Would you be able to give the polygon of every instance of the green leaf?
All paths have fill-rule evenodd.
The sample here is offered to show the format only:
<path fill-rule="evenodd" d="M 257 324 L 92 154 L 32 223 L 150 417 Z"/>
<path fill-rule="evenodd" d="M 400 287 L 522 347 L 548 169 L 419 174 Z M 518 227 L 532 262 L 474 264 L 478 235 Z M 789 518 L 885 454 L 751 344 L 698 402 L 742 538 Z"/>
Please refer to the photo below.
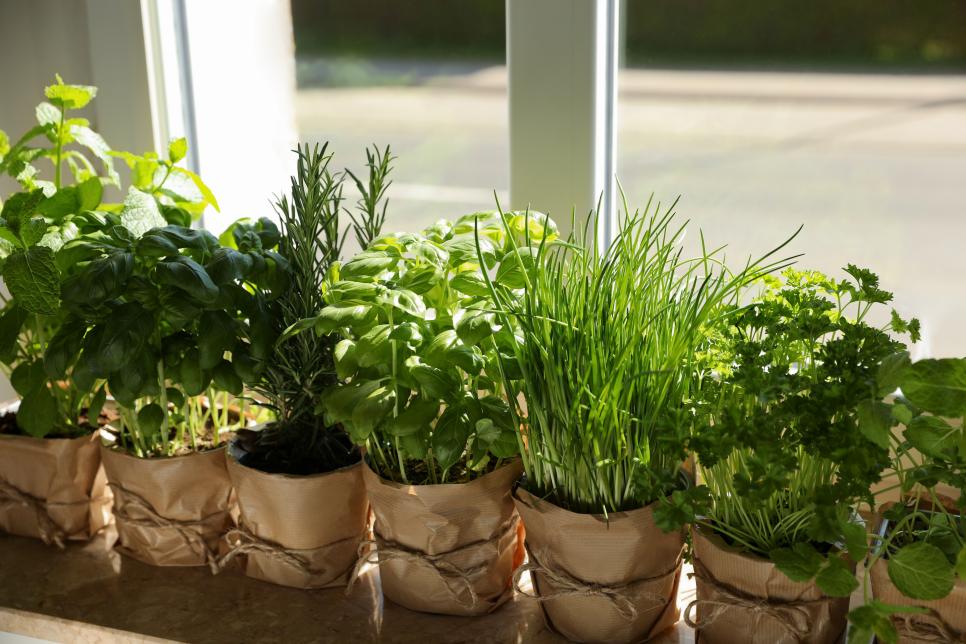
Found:
<path fill-rule="evenodd" d="M 386 418 L 392 412 L 396 398 L 396 393 L 390 388 L 383 385 L 367 392 L 356 400 L 356 404 L 351 417 L 351 421 L 356 436 L 369 436 Z"/>
<path fill-rule="evenodd" d="M 956 574 L 961 581 L 966 581 L 966 546 L 965 546 L 959 550 L 956 561 L 955 568 Z"/>
<path fill-rule="evenodd" d="M 320 334 L 330 333 L 339 328 L 347 327 L 354 328 L 362 326 L 368 326 L 375 319 L 376 311 L 371 305 L 334 306 L 330 305 L 322 310 L 316 320 L 316 332 Z"/>
<path fill-rule="evenodd" d="M 212 378 L 215 386 L 218 390 L 223 391 L 235 396 L 240 395 L 243 390 L 243 384 L 242 380 L 236 372 L 231 363 L 226 360 L 222 360 L 212 369 Z"/>
<path fill-rule="evenodd" d="M 58 417 L 58 409 L 56 399 L 47 387 L 43 387 L 32 392 L 21 400 L 16 419 L 19 427 L 26 433 L 37 438 L 41 438 L 51 432 L 59 424 L 67 421 Z"/>
<path fill-rule="evenodd" d="M 45 87 L 45 95 L 51 102 L 60 107 L 67 109 L 80 109 L 84 107 L 96 96 L 97 88 L 92 86 L 64 84 L 59 75 L 56 78 L 57 84 Z"/>
<path fill-rule="evenodd" d="M 173 174 L 182 174 L 190 178 L 202 195 L 206 203 L 210 204 L 215 210 L 220 212 L 220 208 L 216 199 L 212 191 L 197 174 L 185 168 L 177 167 L 173 169 Z"/>
<path fill-rule="evenodd" d="M 847 522 L 842 526 L 845 544 L 850 558 L 854 561 L 860 561 L 865 558 L 868 550 L 868 535 L 863 524 Z"/>
<path fill-rule="evenodd" d="M 203 267 L 192 259 L 185 256 L 179 256 L 159 262 L 155 269 L 157 282 L 178 288 L 192 296 L 198 301 L 205 304 L 212 304 L 219 298 L 219 288 L 211 279 Z"/>
<path fill-rule="evenodd" d="M 406 368 L 417 383 L 422 393 L 429 398 L 435 398 L 445 400 L 454 400 L 462 390 L 460 383 L 454 376 L 440 369 L 421 363 L 415 355 L 406 360 Z"/>
<path fill-rule="evenodd" d="M 371 278 L 393 266 L 397 263 L 398 257 L 387 252 L 377 251 L 365 251 L 358 254 L 341 267 L 341 275 L 343 279 L 358 281 L 365 281 L 359 278 Z"/>
<path fill-rule="evenodd" d="M 891 413 L 890 406 L 879 401 L 863 400 L 857 407 L 856 412 L 859 430 L 865 438 L 884 449 L 888 449 L 890 444 L 890 430 L 891 426 L 890 417 Z"/>
<path fill-rule="evenodd" d="M 468 417 L 460 407 L 448 407 L 440 417 L 432 433 L 431 442 L 434 457 L 443 470 L 447 470 L 460 460 L 465 451 L 467 442 L 474 428 Z"/>
<path fill-rule="evenodd" d="M 113 166 L 113 162 L 110 149 L 103 137 L 86 126 L 70 125 L 70 133 L 77 143 L 87 148 L 102 162 L 106 174 L 110 182 L 114 185 L 120 186 L 120 179 Z"/>
<path fill-rule="evenodd" d="M 333 284 L 329 291 L 329 301 L 343 305 L 350 304 L 371 304 L 379 294 L 385 290 L 383 286 L 375 283 L 359 282 L 347 280 L 342 280 Z"/>
<path fill-rule="evenodd" d="M 0 317 L 0 361 L 10 364 L 16 357 L 18 345 L 18 341 L 22 327 L 28 316 L 26 311 L 14 303 L 6 305 Z"/>
<path fill-rule="evenodd" d="M 380 387 L 380 383 L 376 381 L 365 381 L 361 382 L 355 382 L 343 385 L 339 385 L 328 390 L 322 397 L 322 405 L 326 412 L 338 422 L 344 422 L 352 419 L 353 413 L 361 400 Z"/>
<path fill-rule="evenodd" d="M 457 312 L 454 318 L 455 329 L 460 339 L 467 345 L 475 345 L 485 338 L 499 331 L 502 327 L 497 323 L 495 314 L 477 309 L 464 309 Z"/>
<path fill-rule="evenodd" d="M 422 319 L 425 313 L 426 307 L 421 297 L 414 292 L 404 289 L 395 289 L 385 295 L 386 302 L 395 308 L 411 316 Z"/>
<path fill-rule="evenodd" d="M 904 425 L 908 425 L 913 419 L 913 412 L 907 405 L 897 402 L 892 405 L 891 412 L 892 418 L 896 421 Z"/>
<path fill-rule="evenodd" d="M 489 288 L 480 271 L 465 271 L 459 273 L 450 280 L 450 286 L 454 289 L 464 294 L 476 297 L 484 297 L 489 296 Z"/>
<path fill-rule="evenodd" d="M 955 450 L 960 430 L 951 426 L 941 418 L 934 416 L 917 416 L 910 422 L 905 431 L 905 438 L 917 449 L 924 454 L 935 457 L 942 457 L 945 452 Z"/>
<path fill-rule="evenodd" d="M 24 246 L 29 247 L 36 245 L 43 237 L 46 234 L 48 226 L 46 220 L 40 217 L 35 217 L 23 223 L 20 230 L 21 238 Z"/>
<path fill-rule="evenodd" d="M 950 417 L 961 417 L 966 415 L 966 358 L 923 359 L 915 363 L 905 372 L 901 381 L 901 389 L 904 396 L 917 407 L 936 415 Z"/>
<path fill-rule="evenodd" d="M 536 268 L 536 257 L 538 249 L 530 247 L 522 247 L 507 252 L 502 259 L 496 273 L 495 282 L 507 288 L 514 289 L 524 288 L 528 280 L 532 281 L 532 275 Z"/>
<path fill-rule="evenodd" d="M 816 576 L 815 580 L 817 585 L 826 595 L 834 597 L 847 597 L 858 587 L 859 583 L 854 573 L 840 557 L 833 554 L 828 559 L 827 563 Z"/>
<path fill-rule="evenodd" d="M 904 374 L 911 364 L 908 351 L 902 351 L 890 355 L 884 358 L 880 363 L 877 375 L 877 392 L 879 396 L 886 396 L 894 392 L 900 385 Z"/>
<path fill-rule="evenodd" d="M 249 254 L 240 252 L 234 249 L 222 247 L 215 250 L 210 261 L 204 266 L 215 284 L 222 285 L 246 278 L 253 266 L 253 259 Z"/>
<path fill-rule="evenodd" d="M 50 126 L 59 127 L 62 116 L 62 112 L 61 108 L 45 101 L 37 105 L 35 109 L 35 116 L 39 125 L 47 127 Z M 52 132 L 57 132 L 55 128 Z"/>
<path fill-rule="evenodd" d="M 152 196 L 131 186 L 124 201 L 120 217 L 121 223 L 135 238 L 139 238 L 152 229 L 165 227 L 168 223 L 161 214 L 156 201 Z"/>
<path fill-rule="evenodd" d="M 848 644 L 868 644 L 874 636 L 880 641 L 889 644 L 895 644 L 898 640 L 898 633 L 890 617 L 890 612 L 883 610 L 877 605 L 882 603 L 874 599 L 872 602 L 857 607 L 849 613 L 849 619 L 851 623 L 848 640 Z"/>
<path fill-rule="evenodd" d="M 198 337 L 199 363 L 202 369 L 211 369 L 223 361 L 224 354 L 233 349 L 237 337 L 235 331 L 235 323 L 231 316 L 224 311 L 205 311 L 199 320 Z M 215 375 L 216 383 L 219 376 Z"/>
<path fill-rule="evenodd" d="M 63 222 L 60 226 L 50 227 L 36 244 L 49 248 L 56 254 L 68 242 L 77 238 L 80 232 L 76 225 L 72 222 Z M 58 259 L 55 254 L 55 261 Z"/>
<path fill-rule="evenodd" d="M 393 436 L 402 437 L 427 431 L 431 426 L 432 421 L 435 420 L 440 410 L 440 404 L 438 400 L 429 400 L 418 398 L 411 401 L 407 407 L 400 412 L 398 416 L 390 420 L 386 428 L 387 432 Z"/>
<path fill-rule="evenodd" d="M 939 548 L 927 542 L 915 542 L 901 548 L 888 559 L 888 574 L 894 585 L 908 598 L 923 600 L 937 600 L 947 596 L 953 589 L 955 582 L 953 567 Z"/>
<path fill-rule="evenodd" d="M 98 427 L 98 419 L 105 403 L 107 394 L 106 387 L 102 385 L 95 393 L 90 402 L 88 410 L 88 422 L 93 427 Z"/>
<path fill-rule="evenodd" d="M 84 211 L 95 210 L 100 204 L 103 197 L 103 186 L 99 178 L 95 177 L 91 177 L 76 186 L 77 192 L 78 212 Z"/>
<path fill-rule="evenodd" d="M 42 388 L 46 388 L 46 376 L 42 361 L 36 360 L 37 361 L 21 362 L 12 372 L 10 378 L 10 382 L 14 389 L 21 397 L 25 397 L 30 394 Z"/>
<path fill-rule="evenodd" d="M 159 434 L 164 421 L 164 412 L 160 406 L 154 402 L 143 407 L 138 411 L 137 418 L 138 426 L 141 432 L 147 436 L 154 436 Z"/>
<path fill-rule="evenodd" d="M 25 311 L 42 315 L 53 315 L 57 313 L 60 302 L 60 278 L 51 249 L 43 246 L 35 246 L 23 251 L 16 251 L 7 258 L 2 269 L 3 278 L 13 298 Z"/>
<path fill-rule="evenodd" d="M 92 304 L 96 305 L 119 296 L 124 290 L 133 271 L 134 261 L 133 255 L 125 252 L 114 252 L 106 257 L 97 259 L 91 262 L 79 272 L 67 278 L 64 282 L 62 290 L 65 302 L 78 307 L 84 307 Z"/>
<path fill-rule="evenodd" d="M 359 367 L 356 352 L 356 343 L 350 339 L 344 339 L 337 343 L 333 351 L 335 362 L 337 376 L 341 379 L 346 379 L 355 375 Z"/>
<path fill-rule="evenodd" d="M 45 199 L 44 194 L 41 190 L 35 190 L 30 192 L 16 193 L 4 202 L 0 217 L 5 221 L 7 226 L 15 233 L 19 232 L 19 227 L 22 221 L 29 220 L 34 214 L 38 213 L 38 209 L 41 202 Z"/>
<path fill-rule="evenodd" d="M 103 333 L 97 338 L 96 357 L 97 363 L 106 374 L 120 369 L 129 363 L 134 355 L 138 354 L 149 340 L 155 328 L 154 316 L 138 303 L 126 303 L 116 309 L 108 322 L 103 325 Z"/>
<path fill-rule="evenodd" d="M 793 581 L 806 582 L 812 579 L 820 570 L 824 562 L 823 557 L 809 544 L 800 542 L 793 545 L 792 549 L 786 548 L 773 549 L 769 552 L 769 556 L 778 569 Z"/>
<path fill-rule="evenodd" d="M 71 187 L 62 188 L 40 203 L 37 208 L 38 212 L 51 219 L 58 221 L 69 215 L 80 211 L 80 205 L 79 188 Z"/>
<path fill-rule="evenodd" d="M 168 148 L 169 162 L 176 163 L 186 157 L 187 151 L 187 139 L 181 136 L 180 138 L 172 139 L 169 144 Z"/>

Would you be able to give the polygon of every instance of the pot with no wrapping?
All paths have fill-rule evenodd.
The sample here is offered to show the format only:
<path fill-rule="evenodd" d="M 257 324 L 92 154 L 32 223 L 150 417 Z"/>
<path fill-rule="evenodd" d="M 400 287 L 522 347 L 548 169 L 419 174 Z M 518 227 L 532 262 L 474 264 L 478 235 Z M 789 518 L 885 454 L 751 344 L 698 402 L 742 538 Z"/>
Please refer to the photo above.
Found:
<path fill-rule="evenodd" d="M 97 434 L 72 438 L 35 438 L 27 436 L 0 435 L 0 530 L 16 535 L 40 538 L 46 543 L 61 545 L 67 540 L 88 540 L 109 522 L 111 499 L 100 463 Z"/>
<path fill-rule="evenodd" d="M 139 458 L 118 449 L 102 445 L 101 455 L 109 484 L 114 494 L 114 512 L 119 538 L 117 550 L 149 564 L 163 566 L 216 566 L 218 549 L 223 536 L 231 526 L 231 486 L 225 463 L 225 448 L 221 448 L 169 457 Z"/>
<path fill-rule="evenodd" d="M 522 471 L 519 463 L 511 463 L 466 483 L 427 485 L 405 485 L 383 479 L 366 465 L 363 470 L 367 492 L 375 518 L 371 550 L 359 562 L 378 563 L 384 595 L 392 601 L 413 610 L 451 615 L 479 615 L 493 611 L 512 597 L 511 576 L 523 558 L 521 526 L 511 499 L 511 487 Z"/>
<path fill-rule="evenodd" d="M 839 641 L 846 627 L 850 597 L 830 597 L 823 594 L 814 581 L 805 583 L 792 581 L 769 560 L 731 548 L 718 536 L 701 529 L 694 529 L 693 534 L 697 598 L 688 605 L 684 615 L 685 621 L 699 632 L 701 642 L 716 643 L 747 642 L 751 644 L 831 644 Z"/>
<path fill-rule="evenodd" d="M 238 526 L 228 534 L 229 551 L 222 560 L 222 566 L 241 554 L 245 575 L 281 585 L 302 588 L 323 588 L 345 585 L 356 561 L 359 545 L 365 536 L 368 512 L 361 462 L 330 472 L 305 476 L 267 473 L 243 464 L 245 452 L 234 443 L 228 450 L 228 471 L 237 496 L 239 511 Z"/>
<path fill-rule="evenodd" d="M 530 562 L 517 573 L 518 587 L 520 573 L 530 571 L 533 582 L 533 591 L 541 603 L 548 625 L 569 639 L 582 642 L 635 642 L 647 639 L 674 624 L 678 617 L 676 601 L 684 542 L 682 532 L 665 533 L 654 524 L 652 504 L 640 509 L 603 515 L 573 513 L 518 488 L 514 500 L 526 528 L 526 544 Z"/>

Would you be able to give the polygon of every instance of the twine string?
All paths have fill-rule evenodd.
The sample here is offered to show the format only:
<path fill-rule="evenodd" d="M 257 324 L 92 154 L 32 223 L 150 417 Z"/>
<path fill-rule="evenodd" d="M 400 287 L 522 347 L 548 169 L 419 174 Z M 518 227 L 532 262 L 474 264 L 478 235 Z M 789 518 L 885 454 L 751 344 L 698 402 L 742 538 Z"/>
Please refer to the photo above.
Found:
<path fill-rule="evenodd" d="M 955 644 L 966 644 L 966 633 L 960 633 L 940 616 L 935 610 L 929 608 L 927 613 L 909 613 L 893 616 L 893 622 L 902 635 L 928 642 L 937 642 Z"/>
<path fill-rule="evenodd" d="M 296 549 L 285 548 L 279 544 L 260 538 L 241 524 L 236 528 L 231 530 L 225 535 L 230 550 L 218 560 L 218 572 L 224 569 L 237 555 L 256 553 L 265 555 L 297 571 L 311 575 L 325 575 L 327 570 L 314 568 L 312 563 Z M 354 542 L 360 540 L 360 536 L 356 535 L 325 544 L 312 551 L 328 550 L 349 542 Z"/>
<path fill-rule="evenodd" d="M 61 549 L 65 548 L 65 542 L 69 535 L 54 521 L 49 512 L 50 507 L 68 507 L 89 504 L 88 500 L 73 502 L 50 502 L 34 496 L 20 489 L 8 481 L 0 479 L 0 501 L 6 501 L 26 507 L 33 512 L 41 539 L 47 545 L 55 545 Z"/>

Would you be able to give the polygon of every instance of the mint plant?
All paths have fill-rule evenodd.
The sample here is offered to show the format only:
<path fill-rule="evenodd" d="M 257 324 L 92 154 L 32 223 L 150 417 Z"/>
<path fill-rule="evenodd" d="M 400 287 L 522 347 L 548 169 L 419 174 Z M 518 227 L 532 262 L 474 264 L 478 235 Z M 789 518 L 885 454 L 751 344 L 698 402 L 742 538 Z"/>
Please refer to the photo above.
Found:
<path fill-rule="evenodd" d="M 526 227 L 526 214 L 510 214 L 509 233 L 494 213 L 476 213 L 452 223 L 442 220 L 418 234 L 395 234 L 376 238 L 360 253 L 336 270 L 325 297 L 328 305 L 313 322 L 317 334 L 341 333 L 346 337 L 333 348 L 338 376 L 346 381 L 330 390 L 320 400 L 330 419 L 341 424 L 355 443 L 364 447 L 373 467 L 384 477 L 404 483 L 421 484 L 463 482 L 495 468 L 519 452 L 519 440 L 508 400 L 519 391 L 503 384 L 519 377 L 514 354 L 514 325 L 498 321 L 487 284 L 489 275 L 512 292 L 518 292 L 531 265 L 522 258 L 528 249 L 521 238 L 513 242 L 513 231 Z M 531 215 L 528 242 L 552 241 L 557 235 L 555 224 L 544 216 Z"/>
<path fill-rule="evenodd" d="M 850 265 L 845 269 L 850 278 L 838 281 L 814 271 L 786 270 L 782 278 L 764 277 L 764 289 L 749 305 L 736 304 L 719 325 L 709 329 L 708 353 L 703 357 L 709 371 L 695 400 L 706 424 L 699 425 L 691 442 L 706 485 L 674 496 L 663 511 L 689 518 L 747 552 L 768 558 L 791 579 L 804 582 L 812 579 L 829 596 L 848 596 L 857 586 L 848 559 L 859 562 L 867 553 L 868 534 L 854 514 L 859 502 L 873 503 L 871 488 L 890 461 L 888 445 L 878 426 L 881 411 L 874 402 L 885 385 L 880 378 L 879 364 L 905 347 L 897 336 L 906 335 L 914 342 L 919 338 L 918 320 L 905 321 L 893 310 L 887 325 L 875 327 L 869 319 L 893 299 L 870 271 Z"/>

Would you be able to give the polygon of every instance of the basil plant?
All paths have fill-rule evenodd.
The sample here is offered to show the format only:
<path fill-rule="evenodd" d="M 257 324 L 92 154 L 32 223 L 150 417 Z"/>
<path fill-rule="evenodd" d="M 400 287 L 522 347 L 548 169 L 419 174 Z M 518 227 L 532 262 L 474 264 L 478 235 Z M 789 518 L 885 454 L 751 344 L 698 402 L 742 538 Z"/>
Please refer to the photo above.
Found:
<path fill-rule="evenodd" d="M 494 314 L 487 281 L 494 280 L 515 290 L 522 287 L 533 264 L 526 261 L 528 248 L 515 249 L 506 236 L 517 232 L 531 244 L 556 237 L 556 226 L 544 216 L 536 220 L 532 213 L 527 231 L 524 214 L 510 213 L 511 227 L 505 228 L 495 213 L 480 213 L 462 217 L 453 224 L 442 220 L 418 234 L 398 234 L 379 237 L 346 264 L 335 267 L 326 296 L 328 304 L 314 322 L 317 333 L 343 332 L 345 338 L 335 346 L 336 369 L 343 382 L 322 396 L 322 406 L 334 422 L 340 422 L 355 443 L 364 446 L 373 467 L 387 479 L 416 484 L 466 481 L 493 469 L 519 453 L 520 441 L 507 400 L 518 396 L 503 385 L 519 377 L 512 344 L 521 341 L 510 325 L 500 324 Z"/>

